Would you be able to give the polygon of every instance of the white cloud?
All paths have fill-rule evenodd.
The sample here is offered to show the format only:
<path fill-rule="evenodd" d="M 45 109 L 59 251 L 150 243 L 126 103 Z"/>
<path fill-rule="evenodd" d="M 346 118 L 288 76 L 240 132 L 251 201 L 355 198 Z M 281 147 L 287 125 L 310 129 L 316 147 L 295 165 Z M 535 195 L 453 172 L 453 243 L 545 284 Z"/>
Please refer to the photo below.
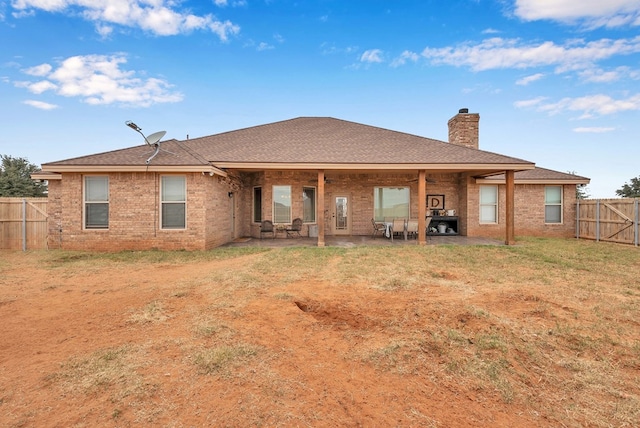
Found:
<path fill-rule="evenodd" d="M 527 21 L 546 19 L 564 22 L 582 22 L 586 25 L 592 27 L 608 26 L 613 27 L 627 25 L 640 25 L 640 0 L 516 0 L 515 9 L 515 15 Z"/>
<path fill-rule="evenodd" d="M 524 77 L 516 81 L 516 84 L 519 85 L 525 86 L 532 82 L 534 82 L 541 79 L 545 75 L 541 73 L 537 73 L 532 75 Z"/>
<path fill-rule="evenodd" d="M 382 55 L 382 51 L 379 49 L 373 49 L 365 51 L 361 56 L 360 59 L 361 62 L 374 63 L 379 63 L 383 62 Z"/>
<path fill-rule="evenodd" d="M 44 64 L 24 70 L 26 75 L 38 71 L 37 76 L 45 79 L 34 82 L 15 82 L 15 86 L 27 88 L 30 92 L 38 94 L 48 91 L 67 97 L 79 97 L 86 103 L 94 105 L 103 104 L 115 104 L 146 107 L 156 103 L 175 102 L 181 101 L 183 97 L 181 93 L 171 91 L 171 85 L 163 80 L 155 78 L 142 79 L 135 76 L 135 72 L 123 70 L 120 66 L 127 62 L 126 57 L 119 55 L 110 56 L 96 55 L 70 57 L 61 62 L 59 66 L 55 68 L 48 64 Z"/>
<path fill-rule="evenodd" d="M 577 127 L 579 128 L 574 128 L 573 131 L 577 133 L 601 133 L 610 132 L 615 130 L 615 128 L 611 127 Z"/>
<path fill-rule="evenodd" d="M 404 65 L 407 61 L 416 62 L 419 60 L 420 56 L 416 53 L 409 51 L 405 50 L 400 56 L 392 61 L 391 66 L 394 67 L 398 67 Z"/>
<path fill-rule="evenodd" d="M 425 48 L 421 55 L 435 64 L 443 64 L 457 66 L 466 66 L 475 71 L 512 68 L 522 69 L 545 66 L 556 66 L 556 72 L 564 72 L 572 70 L 588 69 L 596 62 L 620 55 L 625 55 L 640 52 L 640 35 L 634 38 L 614 40 L 610 39 L 604 39 L 588 42 L 581 40 L 573 40 L 563 45 L 559 45 L 549 41 L 536 44 L 525 44 L 517 39 L 489 38 L 477 44 L 467 43 L 453 47 L 437 48 Z"/>
<path fill-rule="evenodd" d="M 274 46 L 270 45 L 269 44 L 265 42 L 260 42 L 262 43 L 259 43 L 256 49 L 259 51 L 262 51 L 274 49 Z"/>
<path fill-rule="evenodd" d="M 623 78 L 637 79 L 639 72 L 632 70 L 626 66 L 623 66 L 607 71 L 597 68 L 590 69 L 582 71 L 579 74 L 582 80 L 595 83 L 608 83 L 620 80 Z"/>
<path fill-rule="evenodd" d="M 228 21 L 221 21 L 210 15 L 198 16 L 175 9 L 181 3 L 170 0 L 22 0 L 13 0 L 12 7 L 19 12 L 13 15 L 20 16 L 29 14 L 36 10 L 72 14 L 79 10 L 81 15 L 86 19 L 95 23 L 97 32 L 103 36 L 110 34 L 114 25 L 139 28 L 157 35 L 165 36 L 181 34 L 196 30 L 208 30 L 215 34 L 223 41 L 227 41 L 231 35 L 238 34 L 240 27 Z"/>
<path fill-rule="evenodd" d="M 23 101 L 24 104 L 29 105 L 35 108 L 43 110 L 52 110 L 58 108 L 58 106 L 56 105 L 40 101 L 32 100 L 27 100 Z"/>
<path fill-rule="evenodd" d="M 514 103 L 514 106 L 520 108 L 527 108 L 539 105 L 547 98 L 545 97 L 536 97 L 536 98 L 525 100 L 518 101 Z"/>
<path fill-rule="evenodd" d="M 23 71 L 27 74 L 34 76 L 44 76 L 50 73 L 51 69 L 52 69 L 51 65 L 47 64 L 41 64 L 41 65 L 29 68 Z"/>
<path fill-rule="evenodd" d="M 322 55 L 326 55 L 341 54 L 350 55 L 358 51 L 360 49 L 356 46 L 349 46 L 344 48 L 340 48 L 333 45 L 329 45 L 327 42 L 323 42 L 320 46 Z"/>
<path fill-rule="evenodd" d="M 516 107 L 523 108 L 535 106 L 538 111 L 546 112 L 552 115 L 568 112 L 576 112 L 580 113 L 580 119 L 585 119 L 599 116 L 603 116 L 626 111 L 636 111 L 640 110 L 640 92 L 625 99 L 614 99 L 608 95 L 600 94 L 574 98 L 564 98 L 556 102 L 548 103 L 543 103 L 544 99 L 538 98 L 534 100 L 515 102 Z"/>

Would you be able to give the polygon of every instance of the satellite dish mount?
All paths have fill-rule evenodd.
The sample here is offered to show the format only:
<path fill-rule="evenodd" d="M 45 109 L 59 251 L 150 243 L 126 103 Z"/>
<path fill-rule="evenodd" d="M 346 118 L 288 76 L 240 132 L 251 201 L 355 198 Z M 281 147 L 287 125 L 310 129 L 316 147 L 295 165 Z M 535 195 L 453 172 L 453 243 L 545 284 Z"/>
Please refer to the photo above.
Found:
<path fill-rule="evenodd" d="M 146 160 L 146 164 L 149 165 L 151 161 L 161 150 L 160 145 L 161 144 L 160 140 L 166 133 L 166 131 L 159 131 L 147 136 L 142 133 L 141 128 L 132 121 L 129 120 L 125 122 L 126 125 L 137 132 L 142 135 L 147 145 L 154 149 L 153 154 Z M 164 151 L 168 153 L 175 154 L 166 150 L 162 149 Z"/>

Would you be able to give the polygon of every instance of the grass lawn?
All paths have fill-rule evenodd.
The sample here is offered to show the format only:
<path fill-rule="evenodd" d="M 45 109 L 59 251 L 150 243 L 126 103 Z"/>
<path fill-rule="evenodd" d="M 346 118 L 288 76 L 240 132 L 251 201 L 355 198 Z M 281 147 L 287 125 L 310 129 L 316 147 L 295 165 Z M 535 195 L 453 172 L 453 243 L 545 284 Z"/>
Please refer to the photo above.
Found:
<path fill-rule="evenodd" d="M 457 426 L 640 427 L 640 249 L 631 246 L 562 239 L 519 239 L 516 246 L 365 246 L 349 248 L 224 248 L 203 252 L 141 252 L 95 253 L 53 251 L 0 253 L 0 426 L 6 427 L 249 426 L 398 426 L 453 427 Z"/>

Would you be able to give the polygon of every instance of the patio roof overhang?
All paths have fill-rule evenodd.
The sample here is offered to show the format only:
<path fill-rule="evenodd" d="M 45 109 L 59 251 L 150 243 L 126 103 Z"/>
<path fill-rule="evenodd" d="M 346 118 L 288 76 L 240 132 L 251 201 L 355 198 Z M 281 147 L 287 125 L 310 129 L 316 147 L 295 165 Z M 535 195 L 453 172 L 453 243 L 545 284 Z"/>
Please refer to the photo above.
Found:
<path fill-rule="evenodd" d="M 42 179 L 41 175 L 44 173 L 52 175 L 68 172 L 83 173 L 98 173 L 121 172 L 156 172 L 175 173 L 198 172 L 211 175 L 218 175 L 223 177 L 227 177 L 227 172 L 214 166 L 208 165 L 45 165 L 42 166 L 42 172 L 36 179 Z"/>
<path fill-rule="evenodd" d="M 500 174 L 506 171 L 522 171 L 536 168 L 534 163 L 476 164 L 469 164 L 463 163 L 453 164 L 391 163 L 382 164 L 378 163 L 260 163 L 234 162 L 214 162 L 216 167 L 227 170 L 231 169 L 243 171 L 282 170 L 315 171 L 322 170 L 327 171 L 385 173 L 416 173 L 423 171 L 446 173 L 467 173 L 471 175 L 491 175 Z"/>

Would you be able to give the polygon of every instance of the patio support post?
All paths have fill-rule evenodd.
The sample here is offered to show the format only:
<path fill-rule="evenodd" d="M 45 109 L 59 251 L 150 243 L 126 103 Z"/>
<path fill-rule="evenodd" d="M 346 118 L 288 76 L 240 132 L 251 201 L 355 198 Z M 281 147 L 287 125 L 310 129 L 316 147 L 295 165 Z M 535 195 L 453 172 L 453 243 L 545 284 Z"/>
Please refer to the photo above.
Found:
<path fill-rule="evenodd" d="M 514 228 L 515 214 L 514 189 L 515 189 L 514 180 L 515 172 L 512 170 L 510 170 L 505 173 L 506 179 L 506 234 L 505 245 L 514 245 L 515 243 L 514 233 L 515 227 Z"/>
<path fill-rule="evenodd" d="M 318 170 L 318 189 L 316 215 L 317 222 L 318 228 L 318 236 L 317 247 L 325 247 L 325 186 L 325 177 L 324 170 Z"/>
<path fill-rule="evenodd" d="M 418 185 L 418 245 L 426 245 L 426 177 L 426 170 L 419 170 Z"/>

